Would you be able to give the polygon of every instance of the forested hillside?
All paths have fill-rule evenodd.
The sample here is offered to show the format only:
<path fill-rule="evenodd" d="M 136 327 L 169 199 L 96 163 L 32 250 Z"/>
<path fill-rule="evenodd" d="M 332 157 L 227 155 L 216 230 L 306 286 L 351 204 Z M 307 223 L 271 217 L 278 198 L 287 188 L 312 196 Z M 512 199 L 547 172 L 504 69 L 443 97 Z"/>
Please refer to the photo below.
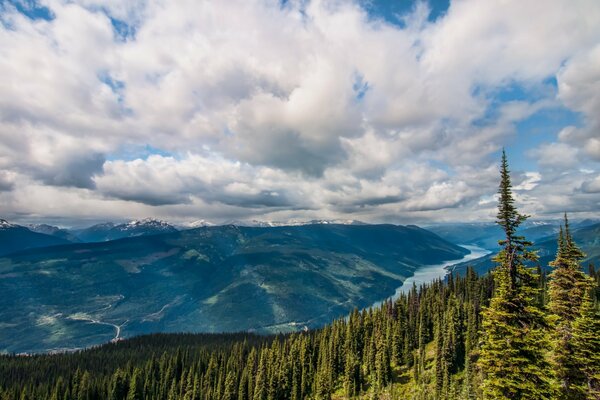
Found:
<path fill-rule="evenodd" d="M 321 330 L 269 338 L 222 335 L 206 336 L 154 335 L 108 345 L 79 353 L 28 357 L 3 357 L 0 367 L 0 379 L 7 398 L 36 398 L 68 399 L 143 398 L 228 399 L 291 399 L 340 397 L 365 392 L 390 395 L 394 398 L 407 393 L 468 392 L 474 391 L 472 350 L 477 342 L 480 319 L 478 311 L 488 302 L 494 284 L 489 277 L 479 278 L 470 272 L 466 277 L 451 280 L 448 284 L 437 282 L 402 296 L 393 303 L 389 302 L 375 310 L 355 311 L 346 319 L 341 319 Z"/>
<path fill-rule="evenodd" d="M 362 395 L 368 398 L 466 399 L 480 397 L 481 374 L 477 367 L 481 324 L 480 310 L 488 304 L 494 287 L 492 276 L 479 277 L 470 270 L 465 277 L 455 277 L 444 283 L 438 281 L 402 296 L 374 310 L 355 311 L 347 318 L 338 320 L 320 330 L 281 336 L 260 336 L 248 334 L 207 334 L 203 335 L 161 334 L 139 337 L 75 353 L 31 356 L 1 356 L 0 361 L 0 385 L 3 399 L 231 399 L 238 400 L 328 398 L 339 399 Z M 593 271 L 596 288 L 596 301 L 600 300 L 600 273 Z M 540 307 L 546 304 L 547 292 L 543 290 L 538 298 Z M 537 283 L 540 288 L 546 287 L 546 281 L 543 275 Z"/>

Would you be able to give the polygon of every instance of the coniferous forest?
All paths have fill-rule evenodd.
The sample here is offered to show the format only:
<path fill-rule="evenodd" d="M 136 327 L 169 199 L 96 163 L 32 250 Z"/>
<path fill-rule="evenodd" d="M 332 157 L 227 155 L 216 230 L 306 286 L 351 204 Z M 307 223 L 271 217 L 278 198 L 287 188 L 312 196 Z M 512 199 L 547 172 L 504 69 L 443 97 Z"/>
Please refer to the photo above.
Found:
<path fill-rule="evenodd" d="M 572 238 L 566 214 L 559 237 L 556 257 L 548 269 L 536 264 L 537 256 L 530 248 L 531 243 L 518 233 L 519 225 L 528 218 L 516 209 L 507 161 L 503 153 L 501 168 L 497 222 L 506 233 L 500 242 L 502 249 L 495 258 L 497 266 L 492 273 L 479 277 L 471 269 L 463 276 L 452 276 L 417 288 L 375 309 L 359 310 L 318 330 L 277 336 L 262 336 L 250 334 L 160 334 L 139 337 L 78 352 L 48 355 L 4 356 L 0 357 L 0 399 L 86 399 L 175 399 L 264 400 L 289 399 L 600 399 L 600 273 L 592 266 L 580 266 L 584 255 Z"/>

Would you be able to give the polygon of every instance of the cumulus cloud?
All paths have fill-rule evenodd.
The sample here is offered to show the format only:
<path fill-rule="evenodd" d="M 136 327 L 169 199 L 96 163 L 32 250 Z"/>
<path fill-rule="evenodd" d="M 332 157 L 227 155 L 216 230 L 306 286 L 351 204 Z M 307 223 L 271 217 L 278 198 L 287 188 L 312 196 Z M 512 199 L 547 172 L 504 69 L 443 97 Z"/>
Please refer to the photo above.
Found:
<path fill-rule="evenodd" d="M 372 14 L 357 1 L 286 1 L 170 2 L 150 1 L 42 0 L 35 5 L 48 8 L 52 18 L 34 18 L 8 3 L 2 5 L 0 33 L 0 128 L 0 201 L 13 215 L 71 215 L 77 219 L 94 213 L 110 218 L 144 213 L 179 219 L 202 217 L 282 218 L 342 217 L 351 214 L 370 221 L 487 218 L 493 214 L 493 202 L 484 201 L 496 191 L 498 150 L 504 145 L 530 162 L 516 173 L 515 183 L 524 207 L 542 216 L 563 208 L 586 213 L 597 200 L 596 181 L 580 171 L 583 166 L 597 174 L 600 157 L 600 43 L 600 7 L 595 0 L 557 0 L 541 5 L 534 2 L 465 0 L 452 2 L 445 15 L 430 22 L 428 4 L 419 1 L 398 25 Z M 579 122 L 566 121 L 558 134 L 520 146 L 517 125 L 542 111 L 561 106 L 582 117 Z M 536 95 L 503 99 L 505 87 L 519 87 Z M 157 150 L 155 155 L 124 154 L 119 150 L 143 146 Z M 45 205 L 33 199 L 42 195 L 52 199 Z"/>
<path fill-rule="evenodd" d="M 577 145 L 583 149 L 583 153 L 595 161 L 600 161 L 600 44 L 596 44 L 596 46 L 570 59 L 557 75 L 559 86 L 559 98 L 572 109 L 582 113 L 586 123 L 580 127 L 571 127 L 560 135 L 560 140 Z"/>
<path fill-rule="evenodd" d="M 534 157 L 538 160 L 538 164 L 543 167 L 559 169 L 570 168 L 576 166 L 578 163 L 578 149 L 568 144 L 554 142 L 541 145 L 537 148 L 530 151 L 530 155 Z"/>
<path fill-rule="evenodd" d="M 595 177 L 584 181 L 581 186 L 581 190 L 585 193 L 600 193 L 600 175 L 599 175 Z"/>

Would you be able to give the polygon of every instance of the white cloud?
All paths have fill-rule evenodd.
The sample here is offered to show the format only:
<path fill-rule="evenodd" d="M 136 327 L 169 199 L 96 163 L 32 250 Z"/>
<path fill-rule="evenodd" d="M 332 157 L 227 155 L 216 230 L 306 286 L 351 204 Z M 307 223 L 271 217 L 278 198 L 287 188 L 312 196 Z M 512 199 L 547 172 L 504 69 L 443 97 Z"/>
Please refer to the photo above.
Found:
<path fill-rule="evenodd" d="M 600 7 L 595 0 L 537 2 L 461 0 L 453 2 L 445 16 L 429 23 L 424 2 L 404 19 L 404 29 L 372 17 L 356 1 L 291 1 L 283 8 L 278 1 L 176 2 L 144 1 L 49 0 L 45 3 L 56 17 L 50 21 L 30 19 L 8 6 L 0 17 L 0 142 L 0 201 L 7 213 L 83 217 L 94 213 L 111 218 L 141 213 L 177 218 L 255 216 L 270 218 L 345 216 L 349 212 L 370 220 L 409 219 L 488 218 L 494 205 L 484 201 L 496 191 L 498 149 L 515 141 L 516 123 L 559 103 L 584 116 L 582 124 L 565 128 L 555 139 L 527 152 L 537 160 L 518 185 L 525 207 L 542 214 L 564 206 L 585 212 L 594 188 L 579 171 L 583 166 L 595 172 L 600 158 L 600 87 Z M 508 84 L 537 89 L 554 76 L 558 82 L 558 96 L 542 90 L 539 98 L 499 101 L 494 96 Z M 173 155 L 121 160 L 120 149 L 148 145 Z M 553 196 L 541 196 L 560 181 L 559 172 L 570 174 L 572 183 Z M 114 32 L 110 17 L 120 21 L 130 29 L 125 39 Z M 53 200 L 44 205 L 37 200 L 41 195 Z"/>
<path fill-rule="evenodd" d="M 542 178 L 542 175 L 538 172 L 525 172 L 523 181 L 518 184 L 514 186 L 514 190 L 521 191 L 530 191 L 534 189 L 538 185 Z"/>
<path fill-rule="evenodd" d="M 582 185 L 581 186 L 581 190 L 586 193 L 600 193 L 600 175 L 597 175 L 597 176 L 588 180 L 584 181 Z"/>
<path fill-rule="evenodd" d="M 563 69 L 558 73 L 557 77 L 559 84 L 559 98 L 570 108 L 583 114 L 586 124 L 578 128 L 572 127 L 565 132 L 561 132 L 560 139 L 567 142 L 575 144 L 583 148 L 583 153 L 596 161 L 600 161 L 600 42 L 594 47 L 579 54 L 568 61 Z"/>
<path fill-rule="evenodd" d="M 562 169 L 575 167 L 578 163 L 578 149 L 568 144 L 554 142 L 540 145 L 539 147 L 530 151 L 530 155 L 536 158 L 540 166 L 547 168 Z"/>

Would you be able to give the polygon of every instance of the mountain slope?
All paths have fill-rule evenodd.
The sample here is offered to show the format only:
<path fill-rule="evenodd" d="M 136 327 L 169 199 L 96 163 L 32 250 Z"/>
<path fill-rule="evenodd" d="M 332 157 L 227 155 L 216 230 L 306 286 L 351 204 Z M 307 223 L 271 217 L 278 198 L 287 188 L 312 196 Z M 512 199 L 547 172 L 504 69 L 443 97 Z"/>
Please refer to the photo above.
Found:
<path fill-rule="evenodd" d="M 63 239 L 67 240 L 69 242 L 77 243 L 81 241 L 73 234 L 69 230 L 46 224 L 32 224 L 27 226 L 28 229 L 34 232 L 41 233 L 47 235 L 54 236 Z"/>
<path fill-rule="evenodd" d="M 4 329 L 0 330 L 1 351 L 43 351 L 52 349 L 82 347 L 109 341 L 118 329 L 122 337 L 151 332 L 256 330 L 262 332 L 288 331 L 321 325 L 357 307 L 365 307 L 390 295 L 419 266 L 463 257 L 468 251 L 443 240 L 430 232 L 414 226 L 372 225 L 310 225 L 293 227 L 255 228 L 230 226 L 201 228 L 161 235 L 145 236 L 101 243 L 75 244 L 21 253 L 0 260 L 0 316 Z"/>
<path fill-rule="evenodd" d="M 31 231 L 25 227 L 9 223 L 1 218 L 0 221 L 0 256 L 11 253 L 27 249 L 65 244 L 71 243 L 68 240 L 61 238 L 44 234 Z"/>

